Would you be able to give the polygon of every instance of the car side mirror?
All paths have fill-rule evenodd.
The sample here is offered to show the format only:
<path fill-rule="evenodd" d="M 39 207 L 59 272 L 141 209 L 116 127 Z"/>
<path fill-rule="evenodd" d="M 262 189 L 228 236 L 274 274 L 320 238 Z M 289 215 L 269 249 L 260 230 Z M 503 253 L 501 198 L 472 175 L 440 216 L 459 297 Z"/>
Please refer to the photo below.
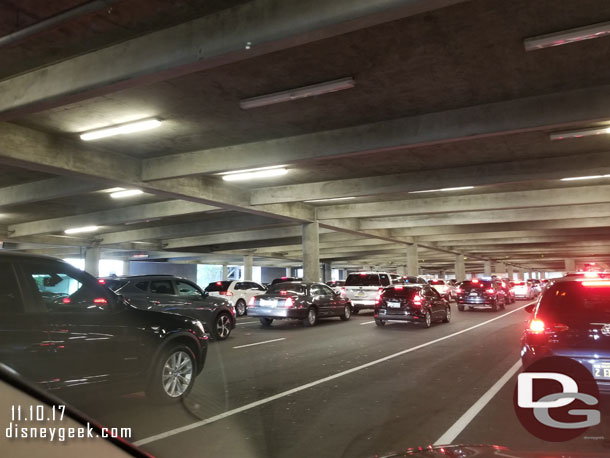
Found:
<path fill-rule="evenodd" d="M 533 303 L 524 308 L 524 310 L 528 313 L 532 313 L 534 310 L 537 304 Z"/>

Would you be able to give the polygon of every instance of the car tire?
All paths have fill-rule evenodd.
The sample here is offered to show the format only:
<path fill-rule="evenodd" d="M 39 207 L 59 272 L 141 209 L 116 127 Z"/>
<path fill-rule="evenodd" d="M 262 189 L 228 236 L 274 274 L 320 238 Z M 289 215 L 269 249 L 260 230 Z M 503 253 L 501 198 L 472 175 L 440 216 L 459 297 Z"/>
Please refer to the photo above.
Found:
<path fill-rule="evenodd" d="M 465 309 L 464 305 L 459 305 L 457 306 L 458 310 L 458 311 L 463 312 Z"/>
<path fill-rule="evenodd" d="M 491 311 L 493 312 L 497 312 L 498 310 L 497 298 L 493 303 L 491 307 Z"/>
<path fill-rule="evenodd" d="M 241 300 L 238 300 L 235 306 L 236 313 L 237 317 L 246 315 L 247 311 L 247 308 L 246 303 L 243 299 L 239 299 Z"/>
<path fill-rule="evenodd" d="M 505 297 L 499 307 L 502 310 L 504 310 L 506 306 L 506 299 Z"/>
<path fill-rule="evenodd" d="M 346 304 L 344 307 L 344 311 L 342 315 L 340 315 L 340 319 L 343 321 L 346 321 L 350 319 L 351 315 L 351 304 Z"/>
<path fill-rule="evenodd" d="M 192 350 L 187 345 L 176 345 L 162 352 L 153 368 L 146 392 L 147 396 L 157 402 L 164 403 L 169 403 L 178 402 L 188 394 L 192 388 L 194 384 L 197 372 L 197 366 L 196 359 Z"/>
<path fill-rule="evenodd" d="M 215 340 L 225 340 L 230 336 L 232 327 L 231 318 L 229 314 L 224 312 L 218 314 L 214 322 L 213 332 L 213 336 Z"/>
<path fill-rule="evenodd" d="M 445 316 L 442 321 L 444 323 L 449 323 L 451 319 L 451 310 L 450 306 L 447 306 Z"/>
<path fill-rule="evenodd" d="M 384 320 L 376 319 L 375 318 L 375 323 L 376 325 L 381 327 L 385 326 L 386 322 Z"/>
<path fill-rule="evenodd" d="M 267 327 L 271 326 L 271 325 L 274 320 L 271 318 L 260 318 L 260 321 L 263 326 Z"/>
<path fill-rule="evenodd" d="M 431 314 L 429 310 L 426 310 L 425 314 L 424 315 L 424 319 L 421 324 L 425 328 L 430 328 L 432 324 L 432 318 Z"/>
<path fill-rule="evenodd" d="M 314 307 L 310 307 L 307 312 L 306 318 L 302 321 L 305 326 L 312 327 L 316 325 L 318 321 L 318 316 L 317 309 Z"/>

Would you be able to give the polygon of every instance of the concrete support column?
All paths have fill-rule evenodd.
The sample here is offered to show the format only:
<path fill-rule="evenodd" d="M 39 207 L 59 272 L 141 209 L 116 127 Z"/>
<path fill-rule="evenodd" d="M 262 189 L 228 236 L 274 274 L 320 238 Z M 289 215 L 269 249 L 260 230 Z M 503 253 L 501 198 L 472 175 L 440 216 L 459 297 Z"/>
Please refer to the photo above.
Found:
<path fill-rule="evenodd" d="M 396 272 L 398 275 L 402 275 L 402 276 L 406 275 L 406 266 L 397 266 L 396 268 Z"/>
<path fill-rule="evenodd" d="M 501 262 L 500 262 L 496 264 L 496 266 L 495 273 L 499 275 L 500 277 L 500 274 L 506 274 L 506 264 Z"/>
<path fill-rule="evenodd" d="M 123 275 L 127 276 L 130 275 L 130 261 L 128 260 L 124 260 L 123 263 Z"/>
<path fill-rule="evenodd" d="M 490 276 L 492 271 L 491 262 L 490 260 L 486 260 L 485 262 L 484 260 L 484 276 Z"/>
<path fill-rule="evenodd" d="M 417 244 L 407 245 L 407 275 L 414 276 L 418 275 L 419 266 L 418 263 L 418 248 Z"/>
<path fill-rule="evenodd" d="M 514 280 L 514 270 L 513 266 L 509 266 L 511 265 L 507 266 L 507 272 L 509 280 Z"/>
<path fill-rule="evenodd" d="M 518 278 L 519 280 L 523 280 L 525 279 L 524 276 L 524 270 L 523 268 L 519 268 L 518 271 Z"/>
<path fill-rule="evenodd" d="M 457 256 L 456 254 L 455 265 L 455 270 L 456 280 L 459 282 L 464 281 L 466 277 L 465 272 L 465 265 L 464 256 L 460 254 L 458 254 Z"/>
<path fill-rule="evenodd" d="M 315 222 L 311 223 L 306 223 L 302 225 L 303 264 L 303 276 L 305 282 L 316 282 L 320 281 L 319 239 L 319 223 Z"/>
<path fill-rule="evenodd" d="M 244 266 L 243 279 L 246 281 L 252 281 L 252 279 L 253 273 L 252 275 L 253 267 L 253 256 L 251 255 L 246 255 L 248 256 L 244 256 Z"/>
<path fill-rule="evenodd" d="M 570 258 L 566 258 L 564 261 L 566 274 L 568 272 L 575 272 L 576 270 L 576 264 L 575 259 Z"/>
<path fill-rule="evenodd" d="M 222 267 L 222 279 L 223 281 L 227 281 L 228 279 L 228 266 L 227 264 L 223 264 Z"/>
<path fill-rule="evenodd" d="M 332 267 L 331 263 L 324 263 L 323 266 L 323 282 L 328 282 L 332 280 Z"/>
<path fill-rule="evenodd" d="M 285 276 L 288 277 L 292 277 L 292 268 L 290 267 L 286 267 L 286 269 Z"/>
<path fill-rule="evenodd" d="M 96 277 L 99 276 L 99 264 L 101 251 L 99 247 L 87 247 L 85 251 L 85 271 Z"/>

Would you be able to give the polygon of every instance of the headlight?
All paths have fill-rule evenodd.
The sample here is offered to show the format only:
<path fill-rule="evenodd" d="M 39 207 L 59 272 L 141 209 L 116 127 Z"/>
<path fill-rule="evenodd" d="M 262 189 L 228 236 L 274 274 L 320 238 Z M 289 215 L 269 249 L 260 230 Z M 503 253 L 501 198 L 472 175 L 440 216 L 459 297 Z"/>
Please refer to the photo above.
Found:
<path fill-rule="evenodd" d="M 192 323 L 195 326 L 204 334 L 206 333 L 205 329 L 201 321 L 197 320 L 193 320 Z"/>

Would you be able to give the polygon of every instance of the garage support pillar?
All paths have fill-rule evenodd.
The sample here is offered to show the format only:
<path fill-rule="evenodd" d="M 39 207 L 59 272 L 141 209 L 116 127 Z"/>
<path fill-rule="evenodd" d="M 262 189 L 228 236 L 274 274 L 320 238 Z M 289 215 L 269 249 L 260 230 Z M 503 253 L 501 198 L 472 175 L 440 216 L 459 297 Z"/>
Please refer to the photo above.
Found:
<path fill-rule="evenodd" d="M 485 262 L 484 260 L 484 276 L 491 276 L 492 270 L 491 262 L 490 260 L 486 260 Z"/>
<path fill-rule="evenodd" d="M 252 281 L 252 279 L 253 273 L 252 275 L 253 267 L 253 256 L 251 255 L 246 255 L 248 256 L 244 256 L 244 271 L 243 276 L 245 281 Z"/>
<path fill-rule="evenodd" d="M 130 275 L 130 261 L 128 260 L 124 260 L 123 263 L 123 275 L 127 276 Z"/>
<path fill-rule="evenodd" d="M 313 222 L 311 223 L 306 223 L 302 225 L 303 263 L 303 276 L 305 282 L 316 282 L 320 281 L 319 239 L 319 222 Z"/>
<path fill-rule="evenodd" d="M 524 276 L 524 270 L 523 268 L 519 268 L 518 271 L 518 278 L 519 280 L 523 280 L 525 279 Z"/>
<path fill-rule="evenodd" d="M 92 275 L 96 277 L 99 276 L 99 267 L 100 255 L 101 251 L 99 246 L 95 247 L 87 247 L 85 250 L 85 271 Z"/>
<path fill-rule="evenodd" d="M 455 265 L 455 270 L 456 280 L 459 282 L 464 281 L 466 276 L 465 273 L 465 264 L 464 255 L 458 254 L 457 256 L 456 254 Z"/>
<path fill-rule="evenodd" d="M 575 272 L 576 270 L 576 264 L 575 259 L 570 258 L 566 258 L 564 261 L 566 274 L 568 272 Z"/>
<path fill-rule="evenodd" d="M 288 277 L 292 277 L 292 268 L 290 267 L 286 267 L 285 276 Z"/>
<path fill-rule="evenodd" d="M 514 271 L 513 266 L 509 266 L 511 265 L 507 266 L 507 273 L 509 280 L 514 280 Z"/>
<path fill-rule="evenodd" d="M 407 275 L 414 276 L 418 275 L 419 268 L 418 263 L 418 244 L 411 244 L 407 246 Z"/>
<path fill-rule="evenodd" d="M 500 262 L 496 264 L 496 266 L 495 273 L 499 275 L 504 274 L 506 274 L 506 264 L 501 262 Z"/>
<path fill-rule="evenodd" d="M 228 279 L 228 266 L 227 264 L 223 264 L 222 267 L 222 279 L 223 281 L 227 281 Z"/>
<path fill-rule="evenodd" d="M 332 280 L 332 267 L 331 263 L 323 263 L 322 268 L 323 266 L 323 282 L 328 282 Z"/>

